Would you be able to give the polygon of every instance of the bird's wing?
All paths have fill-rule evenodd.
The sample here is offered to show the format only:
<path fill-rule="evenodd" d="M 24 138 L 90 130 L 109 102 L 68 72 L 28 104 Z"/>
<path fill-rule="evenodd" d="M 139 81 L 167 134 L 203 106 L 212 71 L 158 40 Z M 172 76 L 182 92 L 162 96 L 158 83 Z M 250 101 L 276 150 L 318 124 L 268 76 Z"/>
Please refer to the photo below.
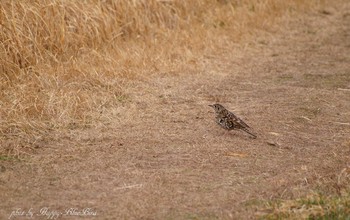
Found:
<path fill-rule="evenodd" d="M 230 113 L 229 116 L 232 120 L 234 120 L 237 125 L 242 127 L 249 128 L 250 128 L 250 126 L 246 124 L 243 120 L 238 117 L 231 112 L 228 113 Z"/>

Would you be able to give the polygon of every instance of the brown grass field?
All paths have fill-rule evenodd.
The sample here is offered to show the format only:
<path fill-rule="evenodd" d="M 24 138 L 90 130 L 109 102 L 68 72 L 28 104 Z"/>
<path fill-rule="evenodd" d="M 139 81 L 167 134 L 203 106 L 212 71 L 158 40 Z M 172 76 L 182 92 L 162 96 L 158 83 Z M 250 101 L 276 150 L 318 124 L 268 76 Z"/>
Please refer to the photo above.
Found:
<path fill-rule="evenodd" d="M 346 0 L 195 0 L 73 1 L 64 0 L 20 1 L 2 0 L 0 6 L 0 189 L 2 197 L 0 205 L 0 219 L 145 219 L 350 219 L 350 2 Z M 221 103 L 242 117 L 258 134 L 258 139 L 252 139 L 242 132 L 236 131 L 227 132 L 215 124 L 213 111 L 207 104 Z"/>

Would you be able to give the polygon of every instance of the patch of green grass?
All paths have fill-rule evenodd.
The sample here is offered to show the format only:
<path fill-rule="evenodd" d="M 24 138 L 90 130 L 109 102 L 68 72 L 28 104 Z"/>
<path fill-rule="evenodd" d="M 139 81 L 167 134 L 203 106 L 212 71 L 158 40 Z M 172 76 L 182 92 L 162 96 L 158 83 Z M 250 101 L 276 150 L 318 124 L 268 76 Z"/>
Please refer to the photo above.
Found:
<path fill-rule="evenodd" d="M 116 95 L 115 97 L 118 102 L 120 102 L 124 103 L 128 101 L 129 99 L 130 98 L 126 95 Z"/>
<path fill-rule="evenodd" d="M 263 205 L 265 203 L 261 200 L 257 199 L 250 199 L 252 200 L 245 201 L 244 204 L 246 207 L 255 207 Z"/>
<path fill-rule="evenodd" d="M 285 83 L 283 82 L 291 81 L 295 80 L 293 75 L 289 74 L 285 74 L 278 76 L 276 79 L 278 83 Z"/>
<path fill-rule="evenodd" d="M 0 155 L 0 161 L 7 161 L 16 160 L 16 158 L 14 157 L 2 155 Z"/>
<path fill-rule="evenodd" d="M 267 208 L 267 214 L 261 216 L 261 219 L 267 219 L 271 220 L 276 219 L 292 219 L 333 220 L 350 220 L 350 190 L 340 196 L 325 196 L 321 194 L 312 195 L 305 198 L 301 198 L 294 200 L 273 201 L 268 203 Z"/>

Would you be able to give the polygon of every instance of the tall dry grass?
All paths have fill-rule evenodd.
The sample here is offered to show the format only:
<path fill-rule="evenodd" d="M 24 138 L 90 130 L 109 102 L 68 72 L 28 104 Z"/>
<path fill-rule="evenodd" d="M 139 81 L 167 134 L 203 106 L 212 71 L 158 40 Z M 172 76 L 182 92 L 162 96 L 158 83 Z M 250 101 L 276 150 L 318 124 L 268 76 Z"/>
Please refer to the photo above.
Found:
<path fill-rule="evenodd" d="M 14 141 L 29 146 L 38 139 L 45 137 L 52 131 L 63 131 L 93 125 L 98 122 L 104 123 L 108 121 L 107 112 L 126 100 L 132 101 L 128 95 L 128 82 L 157 72 L 172 71 L 195 66 L 204 56 L 233 42 L 240 42 L 259 29 L 269 29 L 280 17 L 292 14 L 296 11 L 308 10 L 323 3 L 316 0 L 205 0 L 127 0 L 123 1 L 101 0 L 24 0 L 18 1 L 2 0 L 0 6 L 0 142 Z M 13 147 L 7 148 L 2 144 L 1 154 L 14 154 Z"/>

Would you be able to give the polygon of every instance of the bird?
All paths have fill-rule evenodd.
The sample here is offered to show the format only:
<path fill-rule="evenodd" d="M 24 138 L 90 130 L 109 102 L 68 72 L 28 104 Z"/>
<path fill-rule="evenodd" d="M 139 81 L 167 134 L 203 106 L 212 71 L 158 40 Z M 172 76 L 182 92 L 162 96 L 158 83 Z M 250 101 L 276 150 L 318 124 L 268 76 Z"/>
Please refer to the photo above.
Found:
<path fill-rule="evenodd" d="M 211 107 L 215 110 L 215 115 L 216 113 L 215 119 L 217 124 L 218 124 L 223 128 L 227 130 L 232 130 L 236 129 L 241 130 L 249 134 L 254 138 L 257 138 L 257 135 L 256 135 L 249 130 L 251 130 L 250 126 L 246 124 L 243 120 L 238 117 L 233 113 L 228 110 L 223 106 L 222 105 L 217 103 L 217 104 L 208 105 Z"/>

